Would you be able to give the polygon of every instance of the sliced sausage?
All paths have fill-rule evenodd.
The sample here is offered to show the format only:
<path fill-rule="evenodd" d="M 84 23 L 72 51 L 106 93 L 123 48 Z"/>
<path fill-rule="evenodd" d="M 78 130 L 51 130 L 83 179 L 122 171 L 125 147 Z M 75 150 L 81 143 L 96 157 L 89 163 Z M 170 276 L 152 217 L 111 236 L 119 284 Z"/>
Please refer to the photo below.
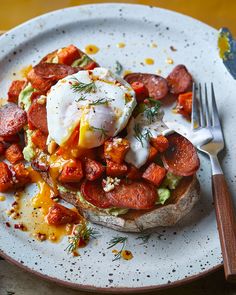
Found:
<path fill-rule="evenodd" d="M 30 107 L 27 114 L 28 116 L 28 122 L 29 124 L 37 129 L 41 130 L 44 134 L 48 134 L 47 118 L 46 105 L 47 104 L 41 104 L 36 102 L 38 101 L 33 101 L 33 102 Z"/>
<path fill-rule="evenodd" d="M 130 85 L 134 82 L 140 82 L 144 84 L 148 90 L 149 96 L 150 97 L 157 100 L 164 98 L 168 93 L 168 85 L 166 79 L 160 76 L 154 74 L 140 73 L 130 73 L 132 74 L 127 74 L 124 78 Z"/>
<path fill-rule="evenodd" d="M 6 147 L 4 143 L 0 141 L 0 156 L 4 154 Z"/>
<path fill-rule="evenodd" d="M 66 65 L 62 64 L 46 63 L 41 63 L 37 65 L 28 73 L 27 78 L 30 83 L 31 83 L 32 87 L 44 93 L 46 93 L 51 87 L 53 85 L 59 80 L 69 75 L 71 75 L 77 72 L 78 72 L 78 68 L 76 68 Z"/>
<path fill-rule="evenodd" d="M 0 108 L 0 136 L 10 136 L 15 134 L 19 132 L 24 126 L 27 122 L 27 117 L 26 112 L 13 103 L 8 103 Z"/>
<path fill-rule="evenodd" d="M 62 64 L 46 63 L 44 64 L 40 64 L 35 66 L 33 69 L 36 75 L 46 79 L 58 80 L 63 78 L 69 75 L 71 75 L 77 72 L 78 71 L 74 68 L 70 66 Z"/>
<path fill-rule="evenodd" d="M 195 148 L 190 141 L 181 135 L 175 133 L 168 136 L 169 146 L 167 150 L 162 154 L 162 160 L 164 165 L 166 169 L 176 175 L 183 176 L 189 176 L 195 174 L 200 166 L 200 162 Z"/>
<path fill-rule="evenodd" d="M 105 192 L 102 187 L 101 181 L 90 181 L 86 180 L 82 183 L 81 188 L 81 192 L 84 198 L 90 203 L 95 206 L 99 208 L 108 208 L 112 207 L 107 197 Z"/>
<path fill-rule="evenodd" d="M 18 143 L 20 142 L 20 138 L 19 134 L 15 134 L 13 135 L 5 136 L 1 136 L 0 138 L 0 142 L 13 143 Z"/>
<path fill-rule="evenodd" d="M 177 65 L 168 76 L 167 79 L 168 85 L 171 93 L 174 94 L 178 94 L 189 91 L 192 87 L 193 81 L 191 74 L 188 72 L 187 68 L 183 65 Z"/>
<path fill-rule="evenodd" d="M 157 193 L 155 187 L 151 184 L 147 183 L 146 181 L 140 180 L 132 181 L 123 181 L 118 185 L 111 191 L 106 193 L 107 198 L 110 202 L 113 207 L 121 208 L 136 209 L 150 209 L 154 207 L 157 197 Z"/>

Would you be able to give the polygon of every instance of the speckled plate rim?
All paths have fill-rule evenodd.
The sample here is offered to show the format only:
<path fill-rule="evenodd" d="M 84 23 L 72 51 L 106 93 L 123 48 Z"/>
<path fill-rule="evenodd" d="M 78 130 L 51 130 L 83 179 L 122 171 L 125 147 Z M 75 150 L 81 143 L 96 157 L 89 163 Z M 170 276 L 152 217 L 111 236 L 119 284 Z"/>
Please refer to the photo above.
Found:
<path fill-rule="evenodd" d="M 55 282 L 62 286 L 67 287 L 78 290 L 88 291 L 92 292 L 115 293 L 125 292 L 128 293 L 134 293 L 151 292 L 151 291 L 167 289 L 180 286 L 185 284 L 190 283 L 203 277 L 215 272 L 223 267 L 223 263 L 218 264 L 207 270 L 199 272 L 199 273 L 188 277 L 165 284 L 159 285 L 153 285 L 142 287 L 132 287 L 134 288 L 126 287 L 113 287 L 107 288 L 97 287 L 90 285 L 79 284 L 67 282 L 41 273 L 30 268 L 22 264 L 16 260 L 9 256 L 0 249 L 0 256 L 10 263 L 19 267 L 24 270 L 37 276 L 47 281 Z M 27 24 L 33 23 L 42 17 L 48 17 L 52 14 L 67 10 L 73 10 L 79 6 L 72 6 L 74 7 L 70 7 L 52 11 L 48 13 L 38 16 L 27 21 L 14 28 L 7 32 L 8 35 L 13 34 Z M 204 23 L 189 16 L 166 9 L 164 9 L 157 7 L 153 7 L 161 11 L 169 13 L 183 17 L 191 22 L 194 22 L 211 30 L 215 30 L 214 28 Z M 104 6 L 104 10 L 107 6 L 114 5 L 118 6 L 118 5 L 134 7 L 143 7 L 141 6 L 147 7 L 147 5 L 134 4 L 120 3 L 114 3 L 102 3 L 96 4 L 80 5 L 80 7 L 84 7 L 84 8 L 92 6 Z"/>
<path fill-rule="evenodd" d="M 81 290 L 90 292 L 94 292 L 113 293 L 117 294 L 121 293 L 138 293 L 149 292 L 167 289 L 176 287 L 193 282 L 201 278 L 209 275 L 219 270 L 223 267 L 223 264 L 219 264 L 205 271 L 200 272 L 199 274 L 190 276 L 184 279 L 179 280 L 169 283 L 161 285 L 153 285 L 146 287 L 138 287 L 130 288 L 126 287 L 116 288 L 101 288 L 88 285 L 77 284 L 68 282 L 55 278 L 53 278 L 47 275 L 44 275 L 34 270 L 33 270 L 17 261 L 12 258 L 5 253 L 3 253 L 0 248 L 0 256 L 10 263 L 26 271 L 35 275 L 40 278 L 44 279 L 45 281 L 54 282 L 62 286 L 71 288 L 77 290 Z"/>

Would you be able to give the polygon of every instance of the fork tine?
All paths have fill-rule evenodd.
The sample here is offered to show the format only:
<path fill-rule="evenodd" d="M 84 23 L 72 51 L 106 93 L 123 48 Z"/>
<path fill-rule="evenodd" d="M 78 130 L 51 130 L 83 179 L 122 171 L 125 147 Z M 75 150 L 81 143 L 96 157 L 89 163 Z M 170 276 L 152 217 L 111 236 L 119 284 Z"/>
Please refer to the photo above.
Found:
<path fill-rule="evenodd" d="M 199 83 L 199 107 L 200 119 L 200 123 L 201 127 L 205 127 L 205 125 L 206 125 L 204 116 L 203 111 L 203 107 L 202 96 L 202 92 L 201 83 Z"/>
<path fill-rule="evenodd" d="M 205 103 L 206 119 L 206 125 L 207 127 L 211 126 L 211 121 L 209 109 L 208 97 L 207 90 L 207 86 L 205 82 Z"/>
<path fill-rule="evenodd" d="M 214 89 L 212 81 L 211 83 L 211 89 L 212 105 L 212 119 L 213 123 L 212 121 L 214 127 L 221 126 L 220 122 L 219 117 L 218 111 L 216 103 Z"/>
<path fill-rule="evenodd" d="M 192 90 L 192 106 L 191 123 L 191 129 L 194 130 L 198 128 L 199 127 L 199 123 L 198 110 L 197 106 L 196 89 L 196 85 L 197 84 L 193 83 Z"/>

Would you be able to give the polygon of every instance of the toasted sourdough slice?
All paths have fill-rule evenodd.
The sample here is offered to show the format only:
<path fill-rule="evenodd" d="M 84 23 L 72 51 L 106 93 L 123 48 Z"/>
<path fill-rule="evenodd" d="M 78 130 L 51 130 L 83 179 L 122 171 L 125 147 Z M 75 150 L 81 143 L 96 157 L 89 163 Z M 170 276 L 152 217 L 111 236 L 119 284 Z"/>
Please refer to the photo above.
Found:
<path fill-rule="evenodd" d="M 200 195 L 200 184 L 195 174 L 194 176 L 184 177 L 180 182 L 176 189 L 172 191 L 172 196 L 165 205 L 156 205 L 153 209 L 147 210 L 135 210 L 131 209 L 125 214 L 117 216 L 111 215 L 104 210 L 91 206 L 87 203 L 81 202 L 76 191 L 64 192 L 60 192 L 60 197 L 67 202 L 72 204 L 90 221 L 94 223 L 103 225 L 116 230 L 126 232 L 141 232 L 153 228 L 164 226 L 173 226 L 182 218 L 190 212 L 192 208 L 199 199 Z M 40 172 L 41 175 L 46 182 L 52 187 L 52 181 L 47 172 Z"/>
<path fill-rule="evenodd" d="M 190 211 L 199 198 L 200 185 L 195 175 L 190 177 L 184 177 L 176 189 L 172 192 L 172 196 L 164 206 L 157 206 L 150 210 L 130 210 L 125 214 L 117 216 L 109 214 L 108 210 L 97 208 L 87 202 L 82 202 L 77 191 L 72 189 L 59 192 L 61 198 L 77 207 L 80 212 L 92 222 L 104 225 L 111 228 L 121 231 L 130 232 L 139 232 L 160 226 L 170 226 L 175 224 Z M 43 93 L 48 91 L 50 87 L 63 77 L 83 69 L 91 69 L 99 65 L 71 44 L 66 51 L 70 48 L 69 52 L 76 52 L 76 58 L 79 58 L 80 64 L 74 64 L 75 68 L 71 67 L 72 63 L 67 61 L 65 64 L 54 64 L 53 60 L 57 51 L 52 52 L 42 59 L 40 63 L 33 68 L 29 73 L 27 77 L 33 88 L 43 91 Z M 28 120 L 30 119 L 31 124 L 42 131 L 47 135 L 46 128 L 42 129 L 43 122 L 47 128 L 46 106 L 36 103 L 36 107 L 32 102 L 31 108 L 28 112 Z M 39 171 L 46 182 L 52 187 L 56 186 L 60 183 L 53 183 L 48 172 Z M 157 81 L 162 82 L 162 88 L 166 91 L 168 90 L 167 85 L 163 78 L 156 76 Z M 188 161 L 182 161 L 181 168 Z M 37 160 L 37 154 L 34 160 Z"/>

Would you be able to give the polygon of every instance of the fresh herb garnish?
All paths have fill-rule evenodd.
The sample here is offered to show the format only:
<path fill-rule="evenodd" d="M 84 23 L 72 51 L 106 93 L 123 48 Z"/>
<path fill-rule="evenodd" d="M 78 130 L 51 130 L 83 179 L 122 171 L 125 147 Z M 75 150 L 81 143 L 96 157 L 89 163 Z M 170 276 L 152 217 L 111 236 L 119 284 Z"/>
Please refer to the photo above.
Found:
<path fill-rule="evenodd" d="M 74 101 L 78 102 L 82 101 L 86 101 L 86 98 L 83 96 L 82 96 L 76 100 Z"/>
<path fill-rule="evenodd" d="M 100 134 L 99 139 L 100 141 L 106 138 L 108 135 L 107 133 L 108 131 L 102 127 L 100 128 L 92 126 L 89 127 L 93 130 L 98 131 L 102 134 Z"/>
<path fill-rule="evenodd" d="M 73 79 L 75 83 L 72 84 L 71 87 L 73 90 L 73 92 L 80 92 L 84 91 L 85 93 L 89 93 L 97 91 L 96 90 L 96 86 L 94 81 L 90 82 L 92 83 L 87 83 L 87 84 L 80 81 L 76 78 L 73 78 Z"/>
<path fill-rule="evenodd" d="M 142 145 L 143 148 L 142 134 L 140 125 L 137 123 L 134 125 L 135 138 L 139 141 L 140 141 L 140 142 Z"/>
<path fill-rule="evenodd" d="M 118 244 L 122 244 L 122 246 L 120 250 L 116 253 L 113 260 L 111 261 L 115 261 L 120 259 L 121 257 L 122 252 L 124 249 L 128 238 L 126 237 L 122 237 L 116 236 L 118 237 L 114 237 L 110 240 L 109 244 L 110 246 L 106 249 L 108 249 L 112 248 Z"/>
<path fill-rule="evenodd" d="M 144 114 L 149 121 L 149 125 L 150 124 L 153 122 L 153 118 L 158 114 L 161 104 L 160 102 L 151 98 L 148 98 L 149 102 L 150 102 L 151 106 L 144 111 Z"/>
<path fill-rule="evenodd" d="M 116 61 L 115 72 L 117 75 L 121 75 L 122 71 L 123 71 L 123 67 L 119 61 Z"/>
<path fill-rule="evenodd" d="M 112 100 L 109 99 L 102 98 L 98 99 L 88 104 L 91 106 L 94 105 L 98 105 L 107 104 Z"/>
<path fill-rule="evenodd" d="M 87 226 L 87 224 L 78 224 L 73 233 L 73 235 L 68 238 L 69 244 L 66 248 L 65 250 L 69 253 L 72 253 L 77 250 L 80 241 L 87 243 L 91 238 L 95 238 L 100 234 L 92 228 Z"/>
<path fill-rule="evenodd" d="M 142 243 L 141 241 L 140 245 L 145 244 L 148 242 L 151 236 L 151 234 L 145 234 L 141 236 L 139 236 L 135 239 L 138 240 L 142 240 Z"/>
<path fill-rule="evenodd" d="M 144 134 L 141 129 L 140 124 L 136 123 L 134 126 L 135 138 L 141 143 L 142 147 L 144 147 L 144 143 L 143 140 L 151 140 L 149 139 L 153 136 L 152 135 L 151 131 L 146 129 Z"/>

